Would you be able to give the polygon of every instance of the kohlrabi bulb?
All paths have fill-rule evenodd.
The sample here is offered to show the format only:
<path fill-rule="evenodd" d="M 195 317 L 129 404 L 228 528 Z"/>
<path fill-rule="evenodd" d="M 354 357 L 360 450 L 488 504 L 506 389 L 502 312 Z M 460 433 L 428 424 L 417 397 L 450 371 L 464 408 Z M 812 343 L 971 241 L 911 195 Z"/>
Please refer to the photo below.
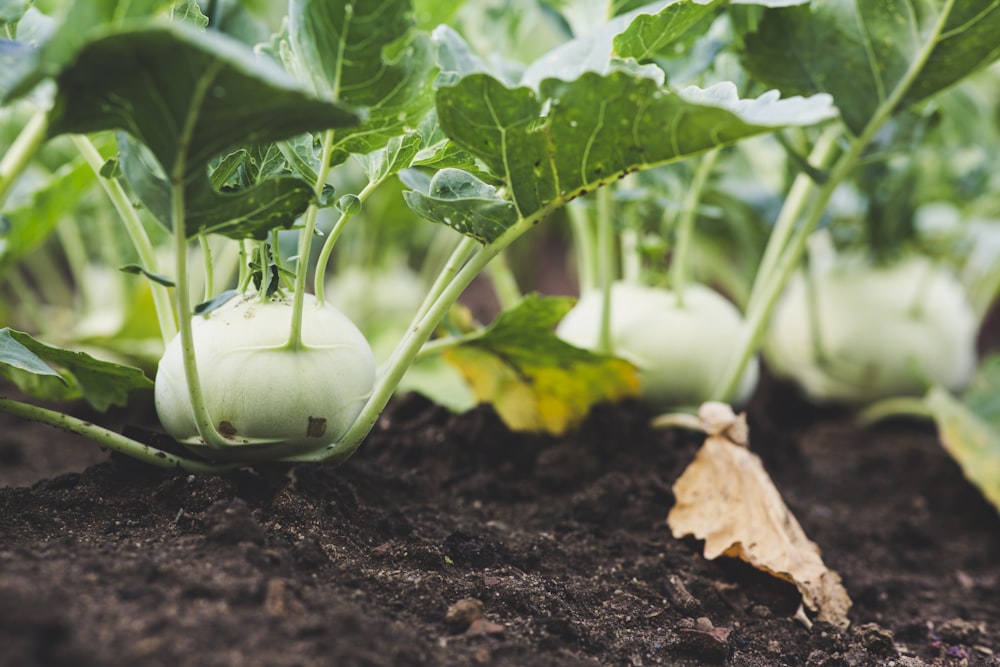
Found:
<path fill-rule="evenodd" d="M 812 400 L 860 404 L 892 396 L 921 394 L 933 383 L 955 390 L 968 383 L 975 369 L 976 317 L 958 280 L 945 268 L 917 255 L 886 267 L 872 267 L 860 257 L 843 256 L 827 269 L 811 276 L 812 286 L 801 273 L 793 278 L 773 313 L 765 343 L 765 358 L 776 375 L 795 380 Z"/>
<path fill-rule="evenodd" d="M 707 400 L 719 398 L 711 395 L 740 345 L 744 324 L 738 309 L 718 293 L 702 285 L 692 284 L 684 292 L 683 307 L 679 306 L 677 296 L 669 290 L 619 282 L 612 285 L 611 340 L 613 354 L 633 363 L 639 369 L 642 400 L 655 409 L 663 411 L 680 407 L 696 406 Z M 584 294 L 576 305 L 558 325 L 556 332 L 559 337 L 578 347 L 594 350 L 598 345 L 602 297 L 598 290 Z M 758 379 L 758 363 L 755 358 L 749 364 L 731 401 L 738 406 L 750 398 Z"/>
<path fill-rule="evenodd" d="M 332 305 L 319 305 L 313 296 L 307 294 L 303 316 L 303 348 L 288 348 L 292 310 L 290 299 L 261 300 L 255 295 L 242 295 L 192 322 L 195 354 L 206 406 L 216 428 L 233 445 L 222 450 L 207 447 L 199 436 L 185 378 L 180 337 L 172 340 L 160 362 L 155 383 L 155 404 L 162 425 L 171 436 L 205 456 L 218 459 L 281 458 L 316 450 L 336 441 L 355 420 L 373 389 L 376 369 L 370 347 L 358 328 Z"/>

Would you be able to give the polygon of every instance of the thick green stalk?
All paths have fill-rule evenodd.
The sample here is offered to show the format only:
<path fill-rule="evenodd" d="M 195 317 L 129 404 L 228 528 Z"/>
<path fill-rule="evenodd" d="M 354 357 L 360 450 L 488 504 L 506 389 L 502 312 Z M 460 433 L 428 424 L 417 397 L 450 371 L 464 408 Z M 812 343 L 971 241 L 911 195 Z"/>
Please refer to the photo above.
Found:
<path fill-rule="evenodd" d="M 613 189 L 610 185 L 597 190 L 597 232 L 598 276 L 601 292 L 601 303 L 598 341 L 596 351 L 603 354 L 613 354 L 613 349 L 611 333 L 612 284 L 615 278 L 615 250 Z"/>
<path fill-rule="evenodd" d="M 452 281 L 462 267 L 478 247 L 478 243 L 470 237 L 462 236 L 460 241 L 453 250 L 448 260 L 429 289 L 417 311 L 411 323 L 410 329 L 416 327 L 432 306 L 440 297 L 442 293 Z"/>
<path fill-rule="evenodd" d="M 230 444 L 217 430 L 206 404 L 195 353 L 192 322 L 193 317 L 190 300 L 188 276 L 188 236 L 186 226 L 185 178 L 187 153 L 198 114 L 189 113 L 178 141 L 178 152 L 170 176 L 171 208 L 171 227 L 173 232 L 175 259 L 175 284 L 174 293 L 185 378 L 195 420 L 199 435 L 208 447 L 219 449 Z M 191 107 L 195 109 L 199 108 L 221 65 L 200 80 L 192 96 Z"/>
<path fill-rule="evenodd" d="M 106 448 L 161 468 L 174 468 L 193 473 L 219 473 L 239 467 L 239 463 L 217 464 L 203 462 L 176 456 L 159 450 L 110 430 L 81 419 L 59 412 L 6 398 L 0 397 L 0 411 L 21 418 L 49 425 L 68 432 L 80 435 Z"/>
<path fill-rule="evenodd" d="M 27 166 L 45 140 L 48 127 L 48 115 L 46 111 L 36 111 L 0 160 L 0 205 L 1 207 L 14 182 Z"/>
<path fill-rule="evenodd" d="M 331 158 L 334 144 L 334 132 L 328 129 L 324 134 L 319 168 L 317 172 L 317 179 L 314 185 L 315 199 L 309 206 L 304 216 L 304 226 L 300 232 L 296 265 L 296 278 L 293 297 L 293 308 L 291 322 L 291 328 L 287 345 L 291 349 L 299 349 L 303 347 L 302 332 L 303 311 L 309 259 L 319 206 L 319 199 L 329 174 Z M 314 290 L 319 288 L 314 284 Z"/>
<path fill-rule="evenodd" d="M 204 270 L 204 287 L 202 297 L 202 301 L 206 302 L 214 296 L 214 273 L 212 261 L 212 254 L 206 234 L 200 233 L 198 236 L 199 246 L 201 250 Z"/>
<path fill-rule="evenodd" d="M 401 340 L 389 361 L 378 377 L 372 394 L 358 417 L 338 442 L 315 454 L 301 457 L 297 460 L 320 460 L 328 462 L 342 462 L 351 456 L 363 442 L 394 393 L 400 381 L 435 329 L 474 278 L 503 250 L 560 206 L 560 202 L 545 207 L 526 218 L 522 218 L 490 244 L 478 248 L 469 256 L 471 249 L 476 248 L 476 242 L 467 236 L 463 239 L 432 289 L 436 296 L 422 304 L 415 321 Z"/>
<path fill-rule="evenodd" d="M 757 300 L 752 293 L 742 345 L 712 394 L 720 400 L 726 400 L 735 392 L 746 366 L 760 347 L 770 315 L 782 291 L 801 260 L 809 237 L 818 225 L 833 193 L 846 179 L 857 165 L 862 154 L 875 135 L 890 118 L 929 58 L 953 8 L 955 0 L 946 0 L 921 52 L 912 60 L 907 71 L 888 97 L 876 110 L 861 133 L 851 141 L 848 150 L 837 160 L 828 180 L 820 187 L 805 219 L 791 234 L 787 246 L 779 251 L 773 275 L 763 275 L 761 289 L 753 291 L 759 294 Z"/>
<path fill-rule="evenodd" d="M 691 241 L 698 206 L 709 175 L 714 167 L 719 154 L 719 149 L 713 149 L 704 155 L 701 159 L 686 193 L 678 222 L 675 250 L 671 259 L 671 286 L 675 295 L 677 308 L 684 308 L 684 292 L 686 288 L 689 276 L 689 260 Z"/>
<path fill-rule="evenodd" d="M 764 286 L 773 274 L 775 267 L 791 236 L 814 190 L 815 182 L 809 174 L 801 172 L 795 178 L 776 220 L 757 271 L 747 306 L 748 311 L 755 309 Z M 827 167 L 836 150 L 838 141 L 842 134 L 842 127 L 838 124 L 833 124 L 821 134 L 808 158 L 809 164 L 821 169 Z"/>
<path fill-rule="evenodd" d="M 123 222 L 127 233 L 139 257 L 140 264 L 143 269 L 151 273 L 159 273 L 155 250 L 130 199 L 118 181 L 105 178 L 99 175 L 105 161 L 94 145 L 87 137 L 80 135 L 73 135 L 73 140 L 81 154 L 97 176 L 99 181 Z M 176 335 L 177 327 L 170 303 L 170 296 L 166 287 L 151 281 L 150 288 L 163 341 L 168 342 Z"/>
<path fill-rule="evenodd" d="M 592 226 L 584 204 L 577 202 L 572 202 L 566 208 L 571 224 L 573 239 L 573 244 L 576 250 L 576 258 L 579 288 L 581 294 L 597 288 L 597 270 L 596 246 Z"/>
<path fill-rule="evenodd" d="M 189 291 L 187 262 L 188 258 L 187 235 L 185 231 L 184 198 L 182 181 L 179 177 L 174 179 L 171 185 L 172 197 L 172 222 L 175 245 L 175 285 L 174 292 L 185 377 L 198 432 L 207 446 L 214 448 L 225 448 L 229 443 L 217 430 L 205 402 L 194 346 L 191 305 Z"/>

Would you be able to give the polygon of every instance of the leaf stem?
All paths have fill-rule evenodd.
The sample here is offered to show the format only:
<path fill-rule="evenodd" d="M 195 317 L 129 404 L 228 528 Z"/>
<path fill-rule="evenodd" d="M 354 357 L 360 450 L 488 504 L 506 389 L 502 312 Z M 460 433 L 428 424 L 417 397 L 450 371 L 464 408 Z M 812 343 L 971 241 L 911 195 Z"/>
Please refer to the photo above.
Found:
<path fill-rule="evenodd" d="M 582 202 L 572 202 L 565 207 L 571 224 L 573 239 L 573 244 L 577 252 L 576 258 L 579 288 L 581 294 L 597 288 L 597 261 L 594 234 L 589 216 L 586 208 Z"/>
<path fill-rule="evenodd" d="M 47 137 L 48 121 L 48 112 L 39 110 L 35 112 L 23 128 L 0 160 L 0 205 L 2 205 L 14 182 L 27 166 Z"/>
<path fill-rule="evenodd" d="M 863 426 L 870 426 L 880 421 L 894 417 L 910 417 L 924 419 L 933 419 L 935 412 L 924 397 L 912 397 L 904 396 L 885 399 L 872 404 L 865 408 L 857 417 L 858 423 Z"/>
<path fill-rule="evenodd" d="M 303 347 L 302 328 L 304 301 L 309 259 L 322 190 L 329 174 L 331 157 L 334 143 L 334 130 L 328 130 L 324 131 L 320 162 L 314 187 L 314 200 L 308 207 L 304 216 L 304 228 L 300 231 L 296 264 L 296 277 L 293 298 L 293 307 L 289 337 L 287 347 L 291 349 L 299 349 Z M 318 298 L 317 303 L 323 303 Z M 317 284 L 314 289 L 319 289 Z"/>
<path fill-rule="evenodd" d="M 760 276 L 751 296 L 742 346 L 713 392 L 713 396 L 724 400 L 735 392 L 747 364 L 760 346 L 768 319 L 785 285 L 798 265 L 805 250 L 808 238 L 818 225 L 833 193 L 857 165 L 862 154 L 875 135 L 889 119 L 906 94 L 930 56 L 947 21 L 955 0 L 946 0 L 921 52 L 911 62 L 906 72 L 885 101 L 878 106 L 861 133 L 851 141 L 848 150 L 837 160 L 828 180 L 820 187 L 802 224 L 790 232 L 787 244 L 777 250 L 772 275 Z"/>
<path fill-rule="evenodd" d="M 678 308 L 684 309 L 684 295 L 689 276 L 689 261 L 691 241 L 698 205 L 709 176 L 721 151 L 717 148 L 706 153 L 701 159 L 696 169 L 683 201 L 677 228 L 677 239 L 674 253 L 671 259 L 671 281 Z"/>
<path fill-rule="evenodd" d="M 598 274 L 601 292 L 601 303 L 598 342 L 596 348 L 596 352 L 609 355 L 613 354 L 611 330 L 612 286 L 615 276 L 615 251 L 613 186 L 606 186 L 599 189 L 596 194 L 597 202 L 597 240 Z"/>
<path fill-rule="evenodd" d="M 202 255 L 204 270 L 204 287 L 202 301 L 208 302 L 214 295 L 214 274 L 212 260 L 212 253 L 205 233 L 198 233 L 198 240 Z"/>
<path fill-rule="evenodd" d="M 321 303 L 325 302 L 325 279 L 329 261 L 336 243 L 345 228 L 348 221 L 355 215 L 357 211 L 345 210 L 340 215 L 328 234 L 321 249 L 314 272 L 314 288 L 317 300 Z M 384 179 L 377 179 L 368 183 L 357 196 L 361 206 L 381 184 Z"/>
<path fill-rule="evenodd" d="M 757 271 L 747 307 L 748 311 L 754 310 L 760 298 L 760 294 L 773 273 L 781 254 L 786 248 L 789 239 L 807 204 L 816 184 L 813 178 L 807 172 L 800 172 L 795 178 L 776 220 Z M 833 155 L 843 131 L 839 124 L 831 124 L 820 136 L 807 160 L 809 164 L 819 168 L 825 167 Z"/>
<path fill-rule="evenodd" d="M 219 464 L 198 461 L 170 454 L 90 422 L 62 413 L 0 396 L 0 411 L 21 418 L 49 425 L 62 430 L 82 436 L 104 447 L 157 467 L 178 469 L 193 473 L 219 473 L 239 467 L 239 463 Z"/>
<path fill-rule="evenodd" d="M 84 135 L 71 135 L 74 143 L 81 154 L 94 172 L 121 219 L 128 235 L 139 257 L 140 264 L 144 270 L 150 273 L 159 273 L 158 264 L 154 247 L 136 211 L 124 189 L 118 181 L 102 177 L 100 173 L 105 161 L 91 140 Z M 166 287 L 150 281 L 150 288 L 163 341 L 167 343 L 177 334 L 177 327 L 174 315 L 171 309 L 169 292 Z"/>
<path fill-rule="evenodd" d="M 521 218 L 490 244 L 479 247 L 471 237 L 463 237 L 420 308 L 414 322 L 395 349 L 392 356 L 379 376 L 372 394 L 359 416 L 339 441 L 321 452 L 290 460 L 320 460 L 332 463 L 342 462 L 354 453 L 371 430 L 404 375 L 437 326 L 473 279 L 503 250 L 563 203 L 555 201 L 526 218 Z"/>

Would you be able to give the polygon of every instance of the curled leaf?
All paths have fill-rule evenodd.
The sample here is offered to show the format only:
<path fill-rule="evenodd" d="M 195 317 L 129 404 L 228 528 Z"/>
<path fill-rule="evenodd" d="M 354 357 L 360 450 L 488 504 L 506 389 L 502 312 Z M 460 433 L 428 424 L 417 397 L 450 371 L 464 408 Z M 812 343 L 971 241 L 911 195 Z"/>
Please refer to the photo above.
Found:
<path fill-rule="evenodd" d="M 676 502 L 666 520 L 675 537 L 693 536 L 705 540 L 704 555 L 710 560 L 722 556 L 740 558 L 758 569 L 795 585 L 802 595 L 804 604 L 816 613 L 819 619 L 843 628 L 850 624 L 847 615 L 851 602 L 838 574 L 823 563 L 819 548 L 807 536 L 781 497 L 757 456 L 724 435 L 709 435 L 693 461 L 673 486 Z M 740 428 L 730 428 L 722 433 L 739 432 Z"/>

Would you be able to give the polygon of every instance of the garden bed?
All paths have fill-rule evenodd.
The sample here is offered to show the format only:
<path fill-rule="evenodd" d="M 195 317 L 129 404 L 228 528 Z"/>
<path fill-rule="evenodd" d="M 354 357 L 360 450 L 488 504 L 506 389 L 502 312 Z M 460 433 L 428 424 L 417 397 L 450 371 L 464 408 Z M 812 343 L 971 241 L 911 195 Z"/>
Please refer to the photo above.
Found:
<path fill-rule="evenodd" d="M 69 665 L 470 665 L 1000 665 L 1000 520 L 940 447 L 932 428 L 904 421 L 860 431 L 846 414 L 809 407 L 783 388 L 768 385 L 750 407 L 751 441 L 793 511 L 853 596 L 852 626 L 843 632 L 819 622 L 810 629 L 794 617 L 799 600 L 795 588 L 734 561 L 705 561 L 695 540 L 674 540 L 663 520 L 673 501 L 671 485 L 696 453 L 698 436 L 646 428 L 647 414 L 635 406 L 599 408 L 578 434 L 560 439 L 509 433 L 488 407 L 456 417 L 413 394 L 394 401 L 359 453 L 344 466 L 246 469 L 222 477 L 171 474 L 99 452 L 74 436 L 0 415 L 0 618 L 0 665 Z M 123 422 L 144 422 L 152 417 L 149 406 L 114 417 Z"/>

